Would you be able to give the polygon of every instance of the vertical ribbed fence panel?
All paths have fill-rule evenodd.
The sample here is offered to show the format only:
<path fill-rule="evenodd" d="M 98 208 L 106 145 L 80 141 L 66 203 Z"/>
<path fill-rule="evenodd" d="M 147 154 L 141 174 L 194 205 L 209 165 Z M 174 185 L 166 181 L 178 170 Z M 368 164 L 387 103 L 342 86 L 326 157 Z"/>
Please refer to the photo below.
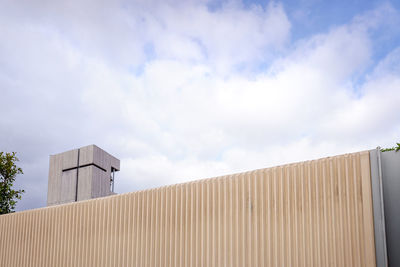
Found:
<path fill-rule="evenodd" d="M 375 257 L 369 155 L 368 151 L 292 164 L 227 176 L 92 200 L 0 216 L 0 266 L 50 266 L 162 266 L 208 266 L 212 267 L 231 266 L 241 267 L 246 266 L 375 266 Z"/>

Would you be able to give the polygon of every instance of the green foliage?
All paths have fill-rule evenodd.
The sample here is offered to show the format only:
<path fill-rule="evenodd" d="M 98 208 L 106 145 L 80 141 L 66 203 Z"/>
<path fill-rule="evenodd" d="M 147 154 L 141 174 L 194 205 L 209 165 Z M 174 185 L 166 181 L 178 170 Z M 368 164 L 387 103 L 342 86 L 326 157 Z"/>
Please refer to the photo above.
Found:
<path fill-rule="evenodd" d="M 391 148 L 387 148 L 381 149 L 381 152 L 394 151 L 398 152 L 400 149 L 400 143 L 396 143 L 397 146 Z"/>
<path fill-rule="evenodd" d="M 16 190 L 12 189 L 13 184 L 17 175 L 23 173 L 22 169 L 16 166 L 15 162 L 19 161 L 16 156 L 16 152 L 8 153 L 0 152 L 0 214 L 4 214 L 14 212 L 14 209 L 17 202 L 17 199 L 21 199 L 21 196 L 24 190 Z"/>

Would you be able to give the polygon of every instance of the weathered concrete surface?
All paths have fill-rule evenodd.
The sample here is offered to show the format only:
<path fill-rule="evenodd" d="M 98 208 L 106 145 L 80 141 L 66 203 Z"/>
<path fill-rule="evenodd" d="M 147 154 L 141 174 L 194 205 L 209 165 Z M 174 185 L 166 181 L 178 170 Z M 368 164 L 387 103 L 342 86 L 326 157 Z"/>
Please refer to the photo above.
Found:
<path fill-rule="evenodd" d="M 120 161 L 116 158 L 95 145 L 91 145 L 68 151 L 58 154 L 50 156 L 47 206 L 55 205 L 77 201 L 106 196 L 113 194 L 110 189 L 110 179 L 112 169 L 120 171 Z"/>

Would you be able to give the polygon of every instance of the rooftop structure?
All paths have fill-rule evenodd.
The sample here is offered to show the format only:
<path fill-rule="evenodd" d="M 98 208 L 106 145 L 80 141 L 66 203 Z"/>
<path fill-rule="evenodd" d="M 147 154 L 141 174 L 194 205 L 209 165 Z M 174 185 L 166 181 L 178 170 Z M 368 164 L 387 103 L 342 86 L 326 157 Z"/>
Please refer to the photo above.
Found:
<path fill-rule="evenodd" d="M 47 206 L 62 204 L 95 198 L 108 196 L 113 194 L 115 172 L 120 170 L 120 160 L 111 155 L 95 145 L 87 146 L 50 156 L 48 188 Z"/>

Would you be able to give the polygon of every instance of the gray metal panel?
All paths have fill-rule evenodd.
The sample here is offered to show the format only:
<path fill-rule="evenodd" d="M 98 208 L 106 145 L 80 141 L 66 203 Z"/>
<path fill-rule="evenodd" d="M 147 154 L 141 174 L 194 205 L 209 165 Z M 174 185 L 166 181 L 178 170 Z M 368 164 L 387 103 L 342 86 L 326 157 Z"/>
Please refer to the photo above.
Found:
<path fill-rule="evenodd" d="M 384 207 L 382 182 L 381 159 L 381 153 L 378 147 L 378 149 L 370 151 L 370 164 L 371 172 L 372 194 L 373 199 L 374 221 L 375 239 L 376 261 L 376 267 L 388 267 L 387 256 L 386 239 L 385 226 Z"/>
<path fill-rule="evenodd" d="M 400 152 L 390 151 L 381 153 L 382 163 L 383 187 L 384 196 L 386 231 L 386 235 L 388 256 L 389 266 L 400 266 L 400 255 L 399 251 L 400 245 Z"/>

